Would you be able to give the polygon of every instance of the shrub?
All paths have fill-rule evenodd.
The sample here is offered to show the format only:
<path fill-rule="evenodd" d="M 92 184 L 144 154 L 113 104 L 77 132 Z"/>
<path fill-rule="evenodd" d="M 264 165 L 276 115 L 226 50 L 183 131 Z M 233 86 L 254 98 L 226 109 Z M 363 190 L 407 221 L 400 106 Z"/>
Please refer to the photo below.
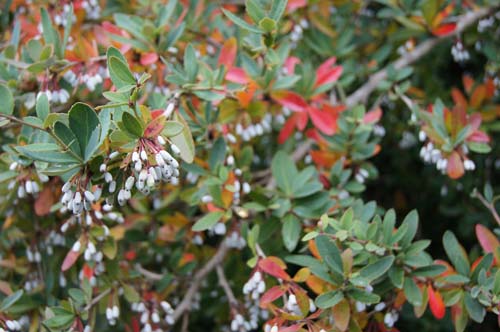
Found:
<path fill-rule="evenodd" d="M 425 317 L 424 323 L 447 318 L 448 327 L 463 332 L 471 321 L 496 330 L 485 318 L 500 314 L 500 243 L 490 221 L 500 224 L 492 180 L 498 167 L 494 142 L 499 126 L 499 6 L 495 1 L 388 1 L 368 2 L 277 0 L 211 1 L 6 1 L 0 14 L 0 120 L 2 145 L 0 159 L 0 331 L 217 331 L 315 332 L 338 331 L 396 331 L 399 324 L 424 324 L 411 318 L 397 319 L 410 310 L 419 318 L 429 309 L 434 318 Z M 477 239 L 463 246 L 454 234 L 455 224 L 440 232 L 435 217 L 444 210 L 443 203 L 413 192 L 411 200 L 432 210 L 423 218 L 399 199 L 378 204 L 369 197 L 388 198 L 394 188 L 431 181 L 427 192 L 449 193 L 455 217 L 470 220 L 461 233 L 474 233 Z M 435 229 L 432 239 L 441 238 L 445 255 L 423 235 Z M 468 194 L 483 207 L 463 197 Z"/>

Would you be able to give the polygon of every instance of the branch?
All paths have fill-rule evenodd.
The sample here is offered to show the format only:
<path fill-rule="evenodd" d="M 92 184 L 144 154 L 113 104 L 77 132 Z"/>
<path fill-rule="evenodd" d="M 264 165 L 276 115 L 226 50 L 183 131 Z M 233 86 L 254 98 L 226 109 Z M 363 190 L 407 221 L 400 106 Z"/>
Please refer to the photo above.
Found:
<path fill-rule="evenodd" d="M 492 12 L 495 8 L 482 8 L 474 12 L 469 12 L 460 17 L 457 23 L 457 28 L 453 33 L 443 36 L 430 39 L 425 41 L 419 45 L 412 51 L 402 56 L 391 64 L 396 70 L 403 68 L 414 63 L 434 48 L 438 44 L 442 41 L 447 39 L 456 34 L 460 33 L 478 20 Z M 375 90 L 379 83 L 387 77 L 389 66 L 380 70 L 369 77 L 368 81 L 346 98 L 346 106 L 351 107 L 361 103 L 365 103 L 371 93 Z"/>
<path fill-rule="evenodd" d="M 161 274 L 150 271 L 144 268 L 139 264 L 138 263 L 135 267 L 136 270 L 146 278 L 151 280 L 156 281 L 162 280 L 164 276 Z"/>
<path fill-rule="evenodd" d="M 231 309 L 235 309 L 238 305 L 238 302 L 234 294 L 224 273 L 224 271 L 221 265 L 220 264 L 216 266 L 216 270 L 218 277 L 220 286 L 222 287 L 228 299 L 229 304 Z"/>
<path fill-rule="evenodd" d="M 486 199 L 479 191 L 475 190 L 475 191 L 473 194 L 475 197 L 479 199 L 484 206 L 488 209 L 499 226 L 500 226 L 500 217 L 495 208 L 495 206 L 493 202 L 491 203 L 486 200 Z"/>
<path fill-rule="evenodd" d="M 95 297 L 84 309 L 84 311 L 88 311 L 102 299 L 106 296 L 111 292 L 112 288 L 109 288 L 107 289 Z"/>
<path fill-rule="evenodd" d="M 229 250 L 224 239 L 221 243 L 214 256 L 196 273 L 191 281 L 191 284 L 184 297 L 180 303 L 176 308 L 173 314 L 174 321 L 176 321 L 182 316 L 184 312 L 189 310 L 192 300 L 199 288 L 201 283 L 209 273 L 213 270 L 222 262 L 226 255 Z"/>

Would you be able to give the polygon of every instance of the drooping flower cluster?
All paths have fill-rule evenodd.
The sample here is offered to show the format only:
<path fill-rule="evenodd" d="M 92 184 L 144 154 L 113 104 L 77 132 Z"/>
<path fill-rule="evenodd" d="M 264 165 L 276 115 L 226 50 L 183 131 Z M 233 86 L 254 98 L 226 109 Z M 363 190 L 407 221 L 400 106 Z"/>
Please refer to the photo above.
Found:
<path fill-rule="evenodd" d="M 132 310 L 140 314 L 139 320 L 141 325 L 141 332 L 160 332 L 164 330 L 160 327 L 167 325 L 170 326 L 175 323 L 173 315 L 174 314 L 174 310 L 169 302 L 165 301 L 161 301 L 158 306 L 158 303 L 154 301 L 148 301 L 146 302 L 142 302 L 132 303 Z"/>

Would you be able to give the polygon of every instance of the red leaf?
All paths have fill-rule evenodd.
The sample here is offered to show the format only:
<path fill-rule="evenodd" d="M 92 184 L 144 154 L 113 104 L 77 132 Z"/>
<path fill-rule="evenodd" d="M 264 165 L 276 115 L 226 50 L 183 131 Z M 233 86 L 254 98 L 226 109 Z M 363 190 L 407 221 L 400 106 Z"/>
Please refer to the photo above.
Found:
<path fill-rule="evenodd" d="M 165 116 L 159 116 L 161 117 L 157 117 L 150 122 L 145 129 L 144 133 L 144 137 L 152 138 L 157 136 L 160 134 L 164 127 L 166 119 Z"/>
<path fill-rule="evenodd" d="M 141 65 L 146 66 L 156 63 L 158 59 L 158 55 L 156 53 L 152 52 L 150 53 L 145 53 L 141 54 L 141 56 L 140 61 Z"/>
<path fill-rule="evenodd" d="M 224 65 L 228 70 L 233 66 L 237 53 L 237 42 L 236 38 L 232 37 L 231 38 L 225 41 L 222 47 L 219 55 L 218 64 L 220 66 Z"/>
<path fill-rule="evenodd" d="M 280 297 L 285 293 L 285 290 L 280 286 L 274 286 L 268 290 L 261 296 L 260 300 L 260 304 L 261 308 L 265 308 L 268 304 L 273 302 Z"/>
<path fill-rule="evenodd" d="M 320 78 L 317 78 L 315 85 L 315 87 L 321 86 L 321 85 L 333 83 L 337 81 L 340 77 L 342 73 L 343 69 L 341 66 L 336 66 L 324 74 L 324 76 Z"/>
<path fill-rule="evenodd" d="M 232 82 L 240 84 L 246 84 L 250 81 L 249 80 L 245 72 L 242 68 L 232 67 L 226 74 L 226 80 Z"/>
<path fill-rule="evenodd" d="M 451 155 L 448 157 L 447 172 L 448 176 L 453 179 L 457 179 L 464 175 L 464 171 L 465 173 L 463 163 L 459 154 L 455 151 L 453 151 Z"/>
<path fill-rule="evenodd" d="M 329 113 L 324 112 L 314 107 L 309 107 L 308 110 L 309 115 L 314 125 L 322 132 L 327 135 L 333 135 L 336 131 L 336 118 Z"/>
<path fill-rule="evenodd" d="M 375 123 L 379 121 L 382 115 L 382 111 L 380 107 L 377 107 L 377 108 L 365 114 L 363 118 L 363 123 L 367 124 L 371 123 Z"/>
<path fill-rule="evenodd" d="M 489 143 L 490 141 L 490 137 L 485 133 L 481 131 L 474 131 L 467 139 L 467 141 L 483 143 Z"/>
<path fill-rule="evenodd" d="M 278 330 L 281 332 L 295 332 L 299 330 L 304 324 L 305 323 L 298 323 L 300 324 L 296 324 L 286 327 L 282 327 Z"/>
<path fill-rule="evenodd" d="M 287 5 L 287 9 L 290 13 L 291 12 L 299 8 L 301 8 L 307 5 L 307 0 L 289 0 Z"/>
<path fill-rule="evenodd" d="M 496 236 L 487 228 L 481 224 L 477 224 L 475 228 L 476 235 L 481 246 L 486 253 L 494 253 L 496 249 L 500 246 L 500 242 Z"/>
<path fill-rule="evenodd" d="M 280 91 L 272 94 L 272 98 L 274 99 L 283 106 L 288 108 L 293 111 L 300 112 L 304 112 L 308 106 L 305 100 L 299 95 L 293 92 L 289 91 Z"/>
<path fill-rule="evenodd" d="M 300 63 L 300 59 L 296 57 L 292 56 L 290 56 L 285 60 L 284 67 L 286 69 L 286 73 L 289 75 L 293 74 L 295 69 L 295 65 L 299 63 Z"/>
<path fill-rule="evenodd" d="M 442 298 L 440 293 L 438 291 L 434 291 L 434 289 L 429 284 L 428 288 L 429 306 L 431 311 L 435 318 L 440 319 L 444 318 L 445 312 L 445 306 Z"/>
<path fill-rule="evenodd" d="M 289 280 L 290 276 L 285 272 L 283 268 L 279 266 L 277 262 L 271 257 L 266 257 L 268 258 L 261 259 L 258 264 L 259 268 L 266 273 L 277 278 L 279 278 L 283 280 Z"/>
<path fill-rule="evenodd" d="M 320 85 L 332 83 L 338 80 L 341 75 L 343 70 L 341 66 L 333 66 L 336 61 L 336 57 L 331 57 L 322 64 L 319 67 L 316 72 L 316 78 L 315 87 L 322 86 Z"/>
<path fill-rule="evenodd" d="M 93 274 L 94 274 L 94 270 L 87 264 L 86 263 L 83 267 L 83 276 L 87 278 L 88 279 L 92 278 Z"/>
<path fill-rule="evenodd" d="M 278 138 L 278 142 L 279 144 L 283 144 L 293 133 L 296 125 L 296 121 L 295 117 L 291 116 L 285 123 L 281 129 Z"/>
<path fill-rule="evenodd" d="M 444 24 L 432 30 L 432 33 L 437 36 L 444 36 L 449 34 L 453 32 L 456 28 L 456 23 L 446 23 L 448 24 Z"/>
<path fill-rule="evenodd" d="M 62 264 L 61 269 L 63 272 L 66 271 L 72 267 L 76 262 L 80 254 L 80 252 L 75 252 L 77 251 L 70 250 L 67 254 Z"/>

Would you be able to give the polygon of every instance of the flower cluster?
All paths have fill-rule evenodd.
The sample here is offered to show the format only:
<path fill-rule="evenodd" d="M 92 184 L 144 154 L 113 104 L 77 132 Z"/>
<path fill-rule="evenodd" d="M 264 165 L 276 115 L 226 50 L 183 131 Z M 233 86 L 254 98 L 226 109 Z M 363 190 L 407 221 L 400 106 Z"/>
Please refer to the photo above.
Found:
<path fill-rule="evenodd" d="M 455 62 L 460 63 L 466 62 L 470 59 L 470 55 L 468 51 L 464 47 L 464 46 L 461 41 L 457 41 L 452 47 L 451 49 L 451 53 Z"/>
<path fill-rule="evenodd" d="M 140 318 L 139 320 L 142 327 L 140 331 L 143 332 L 160 332 L 164 330 L 160 327 L 165 323 L 168 325 L 174 325 L 174 310 L 169 302 L 165 301 L 161 301 L 159 304 L 153 301 L 148 302 L 142 302 L 132 303 L 132 310 L 140 314 Z"/>

